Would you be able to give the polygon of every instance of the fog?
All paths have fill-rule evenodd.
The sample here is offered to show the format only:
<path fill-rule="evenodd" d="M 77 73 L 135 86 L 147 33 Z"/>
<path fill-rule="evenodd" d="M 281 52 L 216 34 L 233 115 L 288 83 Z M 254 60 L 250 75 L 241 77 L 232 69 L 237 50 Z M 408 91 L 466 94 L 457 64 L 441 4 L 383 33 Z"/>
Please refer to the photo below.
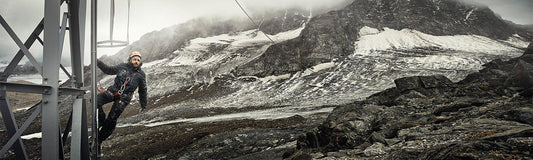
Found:
<path fill-rule="evenodd" d="M 125 40 L 129 32 L 129 38 L 130 42 L 136 41 L 144 34 L 200 17 L 218 17 L 222 18 L 235 17 L 246 18 L 234 0 L 197 0 L 193 1 L 187 0 L 131 0 L 130 9 L 130 25 L 128 33 L 127 21 L 127 15 L 128 7 L 127 0 L 116 0 L 114 36 L 114 40 Z M 44 0 L 0 0 L 0 13 L 23 42 L 26 40 L 44 14 Z M 316 10 L 320 8 L 333 8 L 346 5 L 354 0 L 239 0 L 243 7 L 248 12 L 255 18 L 253 12 L 258 13 L 266 10 L 281 9 L 295 7 L 300 7 L 305 9 Z M 519 24 L 533 24 L 533 18 L 527 17 L 533 14 L 533 0 L 463 0 L 466 2 L 487 5 L 503 18 Z M 109 39 L 109 23 L 110 19 L 109 12 L 110 0 L 98 1 L 98 41 Z M 3 28 L 0 31 L 0 62 L 10 61 L 18 50 L 18 47 Z M 37 42 L 31 47 L 30 51 L 38 61 L 42 61 L 42 46 Z M 98 56 L 113 54 L 123 48 L 98 48 Z M 67 67 L 69 64 L 68 34 L 67 34 L 62 60 Z M 85 51 L 89 54 L 90 30 L 90 17 L 87 17 L 86 44 Z M 89 63 L 90 58 L 88 54 L 85 57 L 85 64 Z M 65 12 L 67 9 L 64 4 L 61 12 Z M 89 7 L 90 0 L 86 3 Z M 89 15 L 90 9 L 87 9 Z"/>
<path fill-rule="evenodd" d="M 487 6 L 497 14 L 501 16 L 504 19 L 512 21 L 518 24 L 533 24 L 533 18 L 530 16 L 533 15 L 533 0 L 460 0 L 462 1 L 471 4 L 483 5 Z"/>
<path fill-rule="evenodd" d="M 144 34 L 177 24 L 183 23 L 189 20 L 200 17 L 218 17 L 222 18 L 235 17 L 246 17 L 243 13 L 234 0 L 197 0 L 193 1 L 183 0 L 131 0 L 130 5 L 129 40 L 132 42 L 139 39 Z M 0 13 L 15 32 L 20 40 L 24 42 L 44 15 L 44 1 L 40 0 L 0 0 Z M 253 12 L 261 12 L 264 10 L 281 9 L 293 7 L 312 8 L 317 8 L 332 7 L 347 4 L 351 0 L 270 0 L 266 1 L 248 0 L 239 0 L 247 12 L 251 13 L 253 18 Z M 126 40 L 127 34 L 128 0 L 115 0 L 115 15 L 113 39 L 118 40 Z M 98 40 L 108 40 L 110 27 L 110 1 L 98 1 Z M 10 61 L 18 50 L 18 47 L 3 28 L 0 31 L 0 62 Z M 42 61 L 42 46 L 36 42 L 29 50 L 38 61 Z M 98 56 L 113 54 L 123 48 L 98 48 Z M 86 23 L 86 53 L 89 53 L 90 31 L 90 18 L 88 15 Z M 68 45 L 68 40 L 65 43 L 62 61 L 68 66 L 70 62 Z M 87 54 L 85 57 L 85 63 L 89 64 L 90 58 Z M 67 11 L 67 8 L 63 5 L 61 12 Z M 87 9 L 87 14 L 90 15 L 90 9 Z M 86 4 L 90 6 L 90 0 Z M 26 61 L 25 57 L 22 61 Z"/>

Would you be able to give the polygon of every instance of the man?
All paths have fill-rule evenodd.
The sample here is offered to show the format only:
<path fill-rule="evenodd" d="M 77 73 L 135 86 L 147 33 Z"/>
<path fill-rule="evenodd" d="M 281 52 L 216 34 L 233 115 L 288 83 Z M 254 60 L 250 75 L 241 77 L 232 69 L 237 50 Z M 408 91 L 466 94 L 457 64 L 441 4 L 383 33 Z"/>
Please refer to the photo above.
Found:
<path fill-rule="evenodd" d="M 147 97 L 146 78 L 145 74 L 141 69 L 142 64 L 141 61 L 141 55 L 138 51 L 134 51 L 128 58 L 128 62 L 113 66 L 109 66 L 98 60 L 97 65 L 105 74 L 116 75 L 114 81 L 114 85 L 110 86 L 107 90 L 102 92 L 97 95 L 97 105 L 98 109 L 99 131 L 98 140 L 99 144 L 110 136 L 116 127 L 117 120 L 128 104 L 129 104 L 135 90 L 139 88 L 138 92 L 139 96 L 141 110 L 145 110 L 147 103 Z M 103 105 L 112 102 L 114 102 L 107 118 L 102 108 Z"/>

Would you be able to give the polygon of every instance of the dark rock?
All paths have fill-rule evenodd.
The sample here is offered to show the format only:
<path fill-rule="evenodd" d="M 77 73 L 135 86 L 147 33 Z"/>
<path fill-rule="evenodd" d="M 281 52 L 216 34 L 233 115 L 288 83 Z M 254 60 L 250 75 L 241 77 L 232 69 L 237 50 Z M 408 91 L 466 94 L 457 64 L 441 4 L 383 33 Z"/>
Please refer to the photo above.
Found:
<path fill-rule="evenodd" d="M 501 117 L 505 119 L 522 123 L 525 123 L 533 126 L 533 109 L 530 105 L 530 107 L 524 107 L 511 110 L 506 112 L 501 115 Z"/>
<path fill-rule="evenodd" d="M 433 159 L 437 160 L 460 159 L 500 159 L 513 158 L 510 156 L 516 155 L 518 159 L 518 155 L 512 153 L 512 146 L 504 143 L 481 140 L 475 140 L 477 141 L 458 142 L 443 146 L 440 146 L 432 148 L 423 155 L 421 159 Z M 510 157 L 505 157 L 507 155 Z"/>
<path fill-rule="evenodd" d="M 396 87 L 402 94 L 406 94 L 403 92 L 406 92 L 410 90 L 416 90 L 416 91 L 424 96 L 428 96 L 437 95 L 441 92 L 446 92 L 442 89 L 448 88 L 452 88 L 456 86 L 453 82 L 446 77 L 441 75 L 435 75 L 433 76 L 421 76 L 405 77 L 398 79 L 394 80 Z M 419 97 L 421 96 L 417 96 L 411 92 L 409 92 L 411 96 Z M 409 98 L 409 95 L 405 95 L 408 96 Z"/>
<path fill-rule="evenodd" d="M 387 144 L 386 140 L 383 134 L 382 133 L 374 132 L 373 132 L 370 137 L 372 142 L 378 142 L 383 144 Z"/>
<path fill-rule="evenodd" d="M 521 60 L 525 62 L 530 63 L 530 64 L 533 63 L 533 54 L 523 54 L 522 56 L 518 57 L 518 60 Z"/>
<path fill-rule="evenodd" d="M 524 88 L 525 89 L 533 87 L 533 65 L 519 59 L 518 63 L 516 63 L 514 68 L 513 68 L 512 72 L 509 76 L 505 82 L 507 86 L 518 87 Z"/>
<path fill-rule="evenodd" d="M 387 89 L 385 91 L 374 94 L 368 97 L 364 102 L 370 104 L 383 105 L 390 106 L 394 105 L 394 101 L 397 97 L 401 95 L 399 90 L 395 87 Z"/>
<path fill-rule="evenodd" d="M 506 140 L 506 142 L 517 148 L 519 149 L 517 150 L 525 150 L 531 153 L 533 152 L 533 137 L 519 137 L 517 138 L 510 138 Z"/>
<path fill-rule="evenodd" d="M 520 92 L 520 95 L 524 97 L 533 97 L 533 88 L 529 88 L 527 89 L 526 89 Z"/>
<path fill-rule="evenodd" d="M 304 153 L 300 154 L 290 159 L 293 160 L 311 160 L 312 158 L 312 156 L 308 154 Z"/>
<path fill-rule="evenodd" d="M 411 77 L 405 77 L 398 79 L 394 80 L 395 85 L 396 83 L 396 87 L 400 92 L 404 92 L 408 90 L 411 90 L 423 87 L 423 85 L 418 76 L 415 76 Z"/>
<path fill-rule="evenodd" d="M 415 101 L 420 98 L 426 98 L 427 96 L 415 90 L 410 90 L 405 92 L 408 92 L 399 96 L 395 99 L 394 100 L 394 104 L 396 105 L 405 104 L 403 105 L 408 105 L 414 101 Z"/>
<path fill-rule="evenodd" d="M 385 148 L 384 144 L 378 142 L 366 148 L 363 152 L 365 155 L 366 156 L 377 156 L 381 155 L 386 154 Z"/>
<path fill-rule="evenodd" d="M 432 113 L 435 115 L 441 115 L 441 113 L 446 112 L 456 112 L 461 110 L 461 109 L 470 107 L 475 106 L 481 106 L 487 102 L 482 101 L 484 100 L 469 98 L 465 98 L 456 101 L 450 104 L 440 105 L 442 106 L 435 107 L 435 111 Z"/>
<path fill-rule="evenodd" d="M 526 55 L 527 54 L 533 54 L 533 43 L 530 43 L 527 48 L 524 54 Z"/>
<path fill-rule="evenodd" d="M 497 68 L 496 69 L 500 67 L 500 65 L 501 65 L 505 63 L 500 59 L 496 59 L 494 60 L 493 60 L 487 63 L 482 65 L 482 66 L 486 67 L 483 69 L 493 69 Z"/>
<path fill-rule="evenodd" d="M 446 77 L 442 75 L 436 75 L 434 76 L 419 76 L 407 77 L 401 78 L 394 80 L 396 86 L 400 92 L 404 92 L 408 90 L 413 90 L 423 88 L 428 89 L 435 88 L 439 88 L 452 87 L 456 85 L 450 80 Z"/>
<path fill-rule="evenodd" d="M 322 125 L 314 131 L 323 139 L 327 139 L 328 155 L 343 155 L 334 153 L 341 149 L 364 149 L 363 154 L 349 155 L 355 159 L 486 159 L 531 159 L 533 140 L 533 108 L 530 101 L 533 94 L 533 72 L 533 65 L 526 62 L 530 55 L 526 55 L 507 61 L 496 60 L 484 66 L 488 67 L 479 72 L 469 75 L 467 79 L 455 84 L 443 76 L 424 76 L 406 77 L 395 80 L 396 86 L 371 96 L 364 101 L 336 108 Z M 519 97 L 512 87 L 521 87 L 522 91 Z"/>
<path fill-rule="evenodd" d="M 503 131 L 505 132 L 498 133 L 484 137 L 481 139 L 486 140 L 494 141 L 501 140 L 506 140 L 510 138 L 521 137 L 528 137 L 532 135 L 533 135 L 533 127 L 521 127 L 523 128 L 519 128 Z"/>
<path fill-rule="evenodd" d="M 312 132 L 309 132 L 304 135 L 298 137 L 297 148 L 315 148 L 327 145 L 329 141 L 327 135 L 320 131 L 316 131 Z"/>
<path fill-rule="evenodd" d="M 284 159 L 288 158 L 295 154 L 298 150 L 294 148 L 292 149 L 290 149 L 284 152 L 282 156 L 283 160 Z"/>
<path fill-rule="evenodd" d="M 305 137 L 300 137 L 298 143 L 298 147 L 305 148 L 327 147 L 330 150 L 334 150 L 348 148 L 365 143 L 370 135 L 376 127 L 374 122 L 378 121 L 375 113 L 382 112 L 383 107 L 372 105 L 357 105 L 355 106 L 345 106 L 336 108 L 328 117 L 328 120 L 315 131 L 306 134 Z"/>
<path fill-rule="evenodd" d="M 436 75 L 434 76 L 421 76 L 419 77 L 422 84 L 423 84 L 424 88 L 435 88 L 452 87 L 456 85 L 450 80 L 446 77 L 442 75 Z"/>

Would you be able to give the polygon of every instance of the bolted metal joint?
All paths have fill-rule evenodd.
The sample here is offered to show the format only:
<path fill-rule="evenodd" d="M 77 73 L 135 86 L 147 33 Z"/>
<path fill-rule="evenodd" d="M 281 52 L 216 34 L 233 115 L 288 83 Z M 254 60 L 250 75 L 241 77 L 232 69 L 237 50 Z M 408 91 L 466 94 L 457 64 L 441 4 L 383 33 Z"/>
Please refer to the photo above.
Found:
<path fill-rule="evenodd" d="M 50 89 L 44 89 L 43 92 L 43 94 L 47 94 L 47 95 L 51 94 L 50 91 Z"/>

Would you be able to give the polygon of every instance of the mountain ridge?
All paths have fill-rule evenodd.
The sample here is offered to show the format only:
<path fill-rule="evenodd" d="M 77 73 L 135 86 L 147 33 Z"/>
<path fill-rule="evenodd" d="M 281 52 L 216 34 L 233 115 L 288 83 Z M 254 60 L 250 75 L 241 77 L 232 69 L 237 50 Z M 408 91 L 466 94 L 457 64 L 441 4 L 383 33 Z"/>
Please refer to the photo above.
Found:
<path fill-rule="evenodd" d="M 421 98 L 439 90 L 440 84 L 451 84 L 466 79 L 474 80 L 479 69 L 496 75 L 505 74 L 496 68 L 483 69 L 485 64 L 493 66 L 505 65 L 494 59 L 508 60 L 521 56 L 527 45 L 527 37 L 513 31 L 490 35 L 486 29 L 476 29 L 463 19 L 484 21 L 490 19 L 483 16 L 477 16 L 477 11 L 468 14 L 472 8 L 449 1 L 403 1 L 358 0 L 344 8 L 309 17 L 306 10 L 293 12 L 289 27 L 281 27 L 280 19 L 285 13 L 279 12 L 274 20 L 265 19 L 264 24 L 267 28 L 258 29 L 245 19 L 229 20 L 200 19 L 168 28 L 164 31 L 148 34 L 119 53 L 102 59 L 110 64 L 121 62 L 131 50 L 142 50 L 144 63 L 143 68 L 147 76 L 149 108 L 142 112 L 138 111 L 139 104 L 136 96 L 122 114 L 115 132 L 103 145 L 104 154 L 112 159 L 222 159 L 282 159 L 283 155 L 308 157 L 322 153 L 292 154 L 292 148 L 303 147 L 306 141 L 297 139 L 302 134 L 313 135 L 316 128 L 330 122 L 327 117 L 345 109 L 362 108 L 367 110 L 369 115 L 375 111 L 385 111 L 381 118 L 398 113 L 408 120 L 413 116 L 408 111 L 420 108 L 405 105 L 415 104 L 412 99 Z M 438 28 L 427 27 L 438 23 L 430 23 L 425 26 L 410 24 L 417 28 L 403 28 L 400 21 L 385 21 L 396 18 L 417 21 L 436 8 L 403 11 L 383 13 L 396 5 L 411 7 L 438 4 L 450 4 L 450 14 L 457 15 L 440 21 L 453 21 L 470 28 L 464 32 L 477 32 L 489 35 L 454 35 L 454 30 L 447 31 L 445 24 Z M 399 137 L 414 140 L 408 131 L 425 123 L 407 120 L 405 124 L 393 125 L 385 140 L 378 134 L 373 135 L 370 147 L 363 143 L 359 148 L 371 156 L 381 154 L 382 148 L 388 148 L 374 142 L 387 144 L 387 137 L 398 133 Z M 477 101 L 468 98 L 458 105 L 449 101 L 459 100 L 440 97 L 437 102 L 451 102 L 435 110 L 435 117 L 428 115 L 420 116 L 434 122 L 445 121 L 457 111 L 479 108 L 467 106 L 489 104 L 490 98 Z M 381 96 L 382 91 L 395 86 L 395 80 L 404 78 L 425 84 L 415 83 L 420 91 L 393 92 Z M 60 114 L 67 118 L 71 109 L 69 97 L 61 97 Z M 474 91 L 461 93 L 489 95 L 493 93 L 474 92 L 494 86 L 489 82 L 469 87 Z M 99 77 L 102 86 L 110 86 L 114 75 Z M 26 145 L 37 149 L 40 139 L 24 139 Z M 25 134 L 39 133 L 40 123 L 34 123 Z M 368 99 L 382 105 L 354 106 Z M 29 116 L 30 110 L 16 115 L 19 122 Z M 29 150 L 31 158 L 39 155 L 39 149 Z M 429 101 L 418 106 L 422 108 L 435 104 Z M 332 154 L 343 155 L 345 150 L 333 150 Z M 354 138 L 359 140 L 368 138 L 366 133 Z M 434 86 L 428 92 L 419 86 Z M 499 121 L 496 124 L 524 125 Z M 263 33 L 268 34 L 276 43 L 271 42 Z M 366 9 L 354 10 L 364 7 L 360 5 L 369 5 Z M 360 156 L 360 151 L 349 150 Z M 520 114 L 524 112 L 514 112 L 506 115 Z M 472 123 L 485 122 L 473 119 Z M 67 120 L 62 117 L 61 121 L 64 125 Z M 385 26 L 390 23 L 399 27 Z M 378 48 L 367 44 L 378 44 Z M 482 10 L 481 14 L 491 14 Z M 503 40 L 495 37 L 504 36 Z M 105 111 L 111 106 L 104 106 Z M 418 146 L 413 144 L 406 147 Z"/>
<path fill-rule="evenodd" d="M 237 69 L 233 72 L 238 75 L 254 75 L 258 76 L 277 75 L 288 73 L 293 73 L 323 62 L 346 57 L 354 52 L 355 48 L 352 44 L 359 38 L 358 32 L 364 25 L 381 30 L 386 27 L 398 30 L 407 28 L 434 35 L 462 35 L 474 34 L 497 39 L 505 39 L 510 37 L 518 30 L 528 40 L 532 40 L 533 37 L 522 29 L 517 29 L 511 26 L 498 17 L 486 6 L 481 8 L 456 1 L 404 0 L 387 1 L 375 0 L 356 0 L 341 10 L 329 12 L 312 18 L 302 33 L 297 39 L 277 44 L 269 48 L 263 56 Z M 267 67 L 272 65 L 280 66 L 280 69 Z M 293 48 L 294 52 L 288 51 L 283 48 Z M 260 68 L 257 70 L 249 70 L 249 68 Z M 456 21 L 464 17 L 465 21 Z M 298 57 L 287 59 L 287 57 Z"/>

